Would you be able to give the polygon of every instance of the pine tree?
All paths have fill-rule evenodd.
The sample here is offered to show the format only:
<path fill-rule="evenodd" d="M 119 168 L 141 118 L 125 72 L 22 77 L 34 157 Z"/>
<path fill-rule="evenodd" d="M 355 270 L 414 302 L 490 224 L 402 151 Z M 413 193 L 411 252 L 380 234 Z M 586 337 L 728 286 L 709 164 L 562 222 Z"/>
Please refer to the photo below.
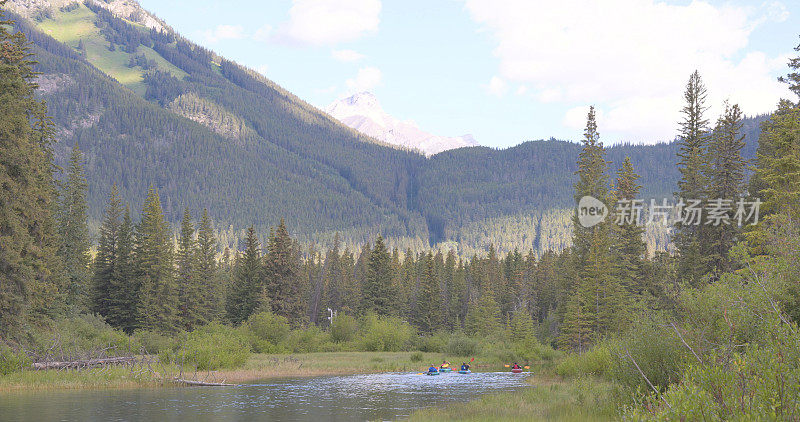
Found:
<path fill-rule="evenodd" d="M 139 280 L 138 327 L 148 330 L 155 330 L 163 332 L 171 332 L 180 324 L 177 315 L 177 302 L 178 296 L 173 271 L 173 254 L 171 237 L 169 227 L 164 217 L 157 189 L 151 186 L 144 204 L 141 221 L 136 229 L 134 257 L 136 275 Z"/>
<path fill-rule="evenodd" d="M 58 227 L 59 241 L 58 256 L 62 260 L 66 286 L 66 296 L 67 306 L 79 312 L 89 310 L 87 301 L 89 290 L 89 269 L 90 257 L 89 253 L 90 243 L 88 225 L 86 195 L 87 183 L 83 167 L 83 155 L 76 143 L 71 151 L 66 178 L 60 197 L 58 217 Z"/>
<path fill-rule="evenodd" d="M 374 248 L 370 251 L 364 282 L 362 286 L 361 309 L 363 313 L 375 313 L 379 315 L 391 315 L 395 313 L 395 293 L 392 284 L 391 257 L 385 246 L 382 236 L 379 235 L 376 240 Z"/>
<path fill-rule="evenodd" d="M 246 320 L 261 305 L 259 301 L 263 286 L 262 279 L 263 267 L 260 252 L 260 245 L 252 225 L 247 231 L 245 251 L 241 256 L 237 256 L 234 272 L 234 279 L 227 296 L 226 310 L 228 320 L 234 324 L 239 324 Z"/>
<path fill-rule="evenodd" d="M 420 282 L 420 291 L 416 299 L 414 319 L 415 324 L 420 331 L 424 333 L 432 333 L 441 327 L 442 314 L 441 311 L 441 292 L 435 270 L 435 259 L 429 251 L 423 258 L 422 264 L 424 269 L 421 275 Z"/>
<path fill-rule="evenodd" d="M 769 232 L 773 226 L 787 224 L 783 220 L 794 222 L 800 221 L 800 107 L 784 99 L 779 105 L 778 109 L 762 127 L 757 155 L 757 166 L 750 185 L 758 190 L 752 193 L 764 202 L 760 207 L 759 224 L 748 231 L 747 236 L 749 243 L 756 254 L 767 254 L 765 247 L 770 241 Z"/>
<path fill-rule="evenodd" d="M 587 119 L 587 123 L 582 142 L 583 148 L 579 156 L 577 173 L 578 179 L 574 186 L 575 191 L 574 198 L 577 205 L 584 196 L 591 196 L 602 202 L 608 207 L 610 202 L 609 191 L 609 181 L 607 173 L 608 162 L 604 159 L 606 152 L 600 139 L 597 130 L 596 116 L 594 107 L 590 107 Z M 579 260 L 585 260 L 596 231 L 606 230 L 608 221 L 588 228 L 581 225 L 578 218 L 578 209 L 573 214 L 573 244 Z"/>
<path fill-rule="evenodd" d="M 468 334 L 481 336 L 485 337 L 495 335 L 500 331 L 501 325 L 501 318 L 500 309 L 491 291 L 484 290 L 480 296 L 470 304 L 465 319 L 465 330 Z"/>
<path fill-rule="evenodd" d="M 707 119 L 703 116 L 707 109 L 705 103 L 707 92 L 699 74 L 696 70 L 690 77 L 684 95 L 686 103 L 682 111 L 683 117 L 680 133 L 680 148 L 678 165 L 681 177 L 678 183 L 679 192 L 675 194 L 688 205 L 693 201 L 701 201 L 700 208 L 707 199 L 708 182 L 707 177 L 709 164 L 707 155 L 708 141 Z M 696 285 L 709 270 L 708 247 L 707 243 L 708 237 L 702 221 L 698 222 L 691 221 L 683 222 L 679 219 L 674 237 L 674 242 L 678 251 L 679 273 L 692 284 Z"/>
<path fill-rule="evenodd" d="M 131 218 L 129 209 L 125 207 L 122 222 L 119 228 L 117 244 L 116 258 L 113 266 L 112 281 L 112 292 L 109 303 L 109 315 L 106 320 L 113 326 L 121 328 L 128 333 L 132 333 L 139 325 L 140 284 L 141 280 L 137 274 L 137 263 L 134 255 L 135 241 L 135 229 Z"/>
<path fill-rule="evenodd" d="M 293 325 L 297 326 L 303 323 L 306 316 L 305 310 L 306 308 L 301 286 L 299 251 L 289 234 L 282 218 L 279 225 L 268 240 L 268 252 L 265 256 L 266 285 L 271 307 L 273 313 L 287 318 Z"/>
<path fill-rule="evenodd" d="M 196 270 L 196 242 L 194 238 L 194 228 L 188 207 L 183 214 L 176 258 L 177 271 L 176 276 L 178 320 L 182 329 L 190 331 L 196 326 L 202 325 L 207 322 L 203 311 L 204 305 L 202 286 Z"/>
<path fill-rule="evenodd" d="M 338 312 L 342 307 L 342 294 L 343 272 L 341 260 L 340 241 L 338 232 L 334 239 L 333 248 L 327 251 L 323 264 L 323 296 L 321 313 L 327 313 L 327 308 Z"/>
<path fill-rule="evenodd" d="M 116 184 L 113 184 L 102 224 L 99 231 L 100 235 L 97 252 L 94 262 L 94 273 L 92 278 L 91 301 L 91 310 L 109 320 L 112 296 L 116 293 L 114 289 L 114 275 L 117 258 L 120 226 L 122 222 L 123 207 Z"/>
<path fill-rule="evenodd" d="M 31 54 L 24 35 L 21 31 L 12 34 L 8 32 L 11 22 L 4 20 L 0 9 L 0 140 L 0 237 L 0 299 L 0 338 L 18 334 L 26 319 L 33 319 L 39 316 L 51 317 L 62 308 L 63 283 L 59 278 L 60 269 L 56 257 L 57 246 L 53 210 L 55 187 L 52 174 L 50 143 L 53 138 L 52 124 L 48 117 L 45 104 L 35 98 L 34 62 L 28 59 Z"/>
<path fill-rule="evenodd" d="M 739 199 L 743 197 L 745 192 L 745 176 L 746 164 L 741 152 L 745 145 L 742 129 L 742 114 L 738 105 L 730 106 L 726 103 L 724 113 L 719 119 L 712 135 L 712 142 L 710 146 L 711 165 L 709 169 L 709 198 L 725 201 L 729 201 L 730 209 L 725 213 L 729 220 L 720 220 L 720 224 L 714 225 L 705 228 L 708 235 L 710 265 L 716 276 L 733 269 L 729 255 L 730 248 L 738 241 L 739 228 L 735 219 L 736 205 Z"/>
<path fill-rule="evenodd" d="M 201 301 L 200 314 L 203 321 L 218 321 L 222 319 L 224 312 L 224 306 L 225 288 L 218 273 L 217 252 L 217 241 L 207 209 L 204 209 L 201 218 L 197 238 L 195 277 L 200 287 L 201 295 Z"/>
<path fill-rule="evenodd" d="M 562 343 L 581 350 L 591 338 L 620 329 L 627 319 L 630 303 L 621 285 L 615 270 L 617 263 L 613 248 L 612 229 L 613 221 L 609 218 L 591 227 L 584 227 L 579 223 L 577 211 L 573 216 L 573 243 L 579 270 L 576 288 L 570 294 L 569 303 L 564 321 Z M 584 147 L 579 157 L 577 174 L 579 179 L 575 186 L 575 198 L 577 203 L 584 196 L 591 196 L 609 206 L 611 200 L 606 173 L 608 164 L 605 158 L 605 152 L 597 132 L 594 109 L 590 108 L 585 132 Z"/>
<path fill-rule="evenodd" d="M 618 224 L 614 225 L 615 249 L 619 265 L 619 280 L 631 293 L 642 294 L 644 289 L 643 284 L 646 271 L 645 267 L 646 245 L 642 237 L 644 230 L 639 219 L 641 216 L 637 215 L 633 201 L 637 199 L 641 187 L 637 182 L 639 176 L 634 170 L 629 157 L 626 157 L 617 173 L 615 197 L 627 206 L 626 211 L 619 215 Z"/>

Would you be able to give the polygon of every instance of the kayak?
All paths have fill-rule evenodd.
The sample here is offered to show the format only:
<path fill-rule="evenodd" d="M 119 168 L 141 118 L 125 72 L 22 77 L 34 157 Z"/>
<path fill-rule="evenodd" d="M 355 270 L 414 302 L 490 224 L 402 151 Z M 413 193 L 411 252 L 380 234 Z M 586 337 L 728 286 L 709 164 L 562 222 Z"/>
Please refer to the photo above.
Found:
<path fill-rule="evenodd" d="M 512 369 L 511 372 L 516 374 L 524 372 L 523 371 L 523 369 L 519 368 L 514 368 L 516 369 Z"/>
<path fill-rule="evenodd" d="M 459 370 L 458 373 L 461 374 L 469 374 L 472 372 L 469 370 Z"/>
<path fill-rule="evenodd" d="M 438 372 L 428 372 L 424 374 L 426 375 L 431 375 L 429 376 L 438 375 L 441 373 L 437 371 Z"/>
<path fill-rule="evenodd" d="M 441 368 L 440 367 L 439 372 L 451 372 L 452 370 L 452 368 L 446 367 L 445 368 Z"/>

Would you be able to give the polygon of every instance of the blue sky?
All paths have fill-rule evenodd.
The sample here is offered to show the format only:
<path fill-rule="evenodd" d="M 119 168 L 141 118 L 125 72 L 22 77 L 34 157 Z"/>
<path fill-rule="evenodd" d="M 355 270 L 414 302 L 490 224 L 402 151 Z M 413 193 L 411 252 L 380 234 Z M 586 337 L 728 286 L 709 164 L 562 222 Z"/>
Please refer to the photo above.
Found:
<path fill-rule="evenodd" d="M 470 133 L 483 145 L 506 148 L 524 141 L 550 138 L 579 139 L 588 104 L 598 107 L 600 136 L 607 145 L 624 141 L 650 143 L 674 138 L 683 87 L 690 72 L 697 67 L 708 85 L 710 116 L 713 120 L 726 99 L 739 104 L 747 115 L 771 111 L 780 97 L 790 98 L 788 90 L 774 79 L 788 71 L 785 64 L 799 40 L 800 2 L 793 0 L 714 1 L 596 0 L 267 0 L 140 0 L 141 4 L 191 40 L 258 71 L 310 103 L 323 108 L 338 98 L 364 89 L 374 93 L 387 112 L 402 120 L 414 120 L 423 130 L 440 135 L 455 136 Z"/>

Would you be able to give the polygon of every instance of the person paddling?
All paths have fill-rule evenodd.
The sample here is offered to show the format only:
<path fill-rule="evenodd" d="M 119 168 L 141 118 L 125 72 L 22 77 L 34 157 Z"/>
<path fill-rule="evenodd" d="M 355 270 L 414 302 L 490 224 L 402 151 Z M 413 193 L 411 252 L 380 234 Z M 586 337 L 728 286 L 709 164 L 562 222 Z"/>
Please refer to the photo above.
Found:
<path fill-rule="evenodd" d="M 442 369 L 447 368 L 449 368 L 451 364 L 450 363 L 449 361 L 444 360 L 441 366 L 440 366 Z"/>
<path fill-rule="evenodd" d="M 518 370 L 522 368 L 518 365 L 519 364 L 515 362 L 512 367 L 512 370 Z"/>
<path fill-rule="evenodd" d="M 438 372 L 438 368 L 432 364 L 431 365 L 428 370 L 428 373 L 436 373 Z"/>
<path fill-rule="evenodd" d="M 466 371 L 470 370 L 470 365 L 468 363 L 464 362 L 463 362 L 461 366 L 461 371 Z"/>

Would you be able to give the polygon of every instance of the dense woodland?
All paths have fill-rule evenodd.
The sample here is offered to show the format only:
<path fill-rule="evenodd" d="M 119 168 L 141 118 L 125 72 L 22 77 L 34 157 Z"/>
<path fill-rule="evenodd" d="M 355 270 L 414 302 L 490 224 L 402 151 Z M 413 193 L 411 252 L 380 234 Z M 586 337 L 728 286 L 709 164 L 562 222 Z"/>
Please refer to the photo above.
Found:
<path fill-rule="evenodd" d="M 676 183 L 668 189 L 681 199 L 758 198 L 763 202 L 759 224 L 745 226 L 677 223 L 673 232 L 674 252 L 647 255 L 643 227 L 633 223 L 616 224 L 612 218 L 586 229 L 574 212 L 570 245 L 536 254 L 533 247 L 499 254 L 490 244 L 488 253 L 464 258 L 452 251 L 391 249 L 376 229 L 372 242 L 354 251 L 335 238 L 328 249 L 302 248 L 283 220 L 262 237 L 251 225 L 240 248 L 220 246 L 211 208 L 182 207 L 179 231 L 172 230 L 165 203 L 186 204 L 179 191 L 202 203 L 204 189 L 178 189 L 178 176 L 205 181 L 202 175 L 171 174 L 174 186 L 103 167 L 128 163 L 128 157 L 112 162 L 84 137 L 73 144 L 63 170 L 53 166 L 54 128 L 50 118 L 75 105 L 64 98 L 46 104 L 37 98 L 32 52 L 39 61 L 55 60 L 44 46 L 30 47 L 23 32 L 13 33 L 0 23 L 0 265 L 0 340 L 6 349 L 22 350 L 37 331 L 77 315 L 97 314 L 109 326 L 127 333 L 156 333 L 170 336 L 206 327 L 287 326 L 299 333 L 336 329 L 336 322 L 361 317 L 361 321 L 396 321 L 390 330 L 412 330 L 420 341 L 450 331 L 484 341 L 513 341 L 523 349 L 553 347 L 571 353 L 559 370 L 562 374 L 605 376 L 628 389 L 626 413 L 635 418 L 746 418 L 796 419 L 800 389 L 800 339 L 797 322 L 800 317 L 800 246 L 800 104 L 784 99 L 762 125 L 754 167 L 747 167 L 744 119 L 738 106 L 725 104 L 722 116 L 707 116 L 706 87 L 697 71 L 687 81 L 677 144 L 655 147 L 674 151 Z M 527 159 L 531 165 L 569 161 L 575 174 L 558 173 L 564 181 L 551 183 L 545 174 L 529 169 L 553 195 L 592 196 L 608 204 L 643 197 L 642 169 L 632 157 L 608 160 L 619 149 L 603 147 L 593 109 L 589 112 L 581 146 L 557 142 L 528 144 L 520 148 L 563 148 L 561 156 L 549 150 L 546 160 Z M 218 139 L 212 134 L 197 139 L 180 128 L 205 131 L 201 125 L 189 125 L 107 82 L 106 88 L 129 101 L 115 104 L 144 112 L 140 128 L 173 131 L 163 149 L 185 142 L 198 160 L 207 156 L 202 139 Z M 234 64 L 223 62 L 218 70 L 230 80 L 214 80 L 215 70 L 200 65 L 194 74 L 212 92 L 216 83 L 240 85 L 239 97 L 214 97 L 227 111 L 242 108 L 269 86 Z M 260 127 L 248 119 L 256 133 L 277 139 L 275 151 L 292 151 L 300 164 L 302 149 L 315 150 L 307 156 L 331 164 L 344 157 L 310 144 L 291 144 L 293 130 L 323 130 L 323 126 L 300 128 Z M 91 170 L 109 181 L 95 255 L 89 229 Z M 422 185 L 401 200 L 376 186 L 397 181 L 386 179 L 360 192 L 369 204 L 401 210 L 403 201 L 429 207 Z M 391 163 L 368 171 L 393 171 L 409 162 L 387 158 L 412 155 L 361 142 L 365 155 Z M 212 54 L 167 40 L 159 41 L 179 58 Z M 800 96 L 800 58 L 794 58 L 786 82 Z M 471 150 L 457 150 L 432 158 L 446 169 Z M 79 106 L 110 98 L 103 90 L 77 82 L 67 89 L 99 91 Z M 477 193 L 470 198 L 491 217 L 492 197 Z M 478 148 L 486 163 L 512 153 Z M 355 170 L 342 176 L 352 188 L 368 174 Z M 120 186 L 145 198 L 140 208 L 130 203 Z M 75 58 L 73 65 L 89 76 L 93 70 Z M 239 200 L 260 201 L 260 196 L 239 192 Z M 75 55 L 55 42 L 48 49 Z M 425 227 L 442 223 L 428 215 Z M 363 218 L 351 203 L 354 221 Z M 557 190 L 560 183 L 569 184 L 569 191 Z M 337 312 L 331 325 L 328 308 Z M 104 113 L 108 125 L 119 124 Z M 322 178 L 329 167 L 318 169 Z"/>
<path fill-rule="evenodd" d="M 147 30 L 95 6 L 76 5 L 50 13 L 53 19 L 85 12 L 100 32 L 95 36 L 115 49 L 115 54 L 128 54 L 131 70 L 141 72 L 146 89 L 142 98 L 96 69 L 77 44 L 62 44 L 38 29 L 37 21 L 16 17 L 16 27 L 30 38 L 43 80 L 61 82 L 38 93 L 49 104 L 57 132 L 53 148 L 57 165 L 67 164 L 70 148 L 77 143 L 86 156 L 87 197 L 91 233 L 96 237 L 105 203 L 114 182 L 122 199 L 138 209 L 150 185 L 162 192 L 165 217 L 176 229 L 185 209 L 206 209 L 215 222 L 219 241 L 232 249 L 243 243 L 248 226 L 253 225 L 259 237 L 267 237 L 269 228 L 285 217 L 289 229 L 306 248 L 312 244 L 332 247 L 335 236 L 353 249 L 373 240 L 379 230 L 390 245 L 420 253 L 431 245 L 453 241 L 458 255 L 466 258 L 492 244 L 505 254 L 523 245 L 502 240 L 502 224 L 509 218 L 529 218 L 572 207 L 571 188 L 580 144 L 554 140 L 526 142 L 503 151 L 482 147 L 447 151 L 427 159 L 420 154 L 385 147 L 345 127 L 258 74 L 191 43 L 173 32 Z M 677 143 L 650 146 L 622 145 L 609 148 L 608 157 L 617 168 L 627 155 L 640 175 L 643 198 L 671 196 L 679 176 L 675 166 Z M 560 238 L 555 244 L 569 244 L 571 234 L 559 224 L 548 226 L 548 219 L 527 226 L 539 232 L 533 239 Z M 745 159 L 753 158 L 761 116 L 745 121 Z M 537 255 L 549 249 L 551 243 L 532 244 Z"/>

